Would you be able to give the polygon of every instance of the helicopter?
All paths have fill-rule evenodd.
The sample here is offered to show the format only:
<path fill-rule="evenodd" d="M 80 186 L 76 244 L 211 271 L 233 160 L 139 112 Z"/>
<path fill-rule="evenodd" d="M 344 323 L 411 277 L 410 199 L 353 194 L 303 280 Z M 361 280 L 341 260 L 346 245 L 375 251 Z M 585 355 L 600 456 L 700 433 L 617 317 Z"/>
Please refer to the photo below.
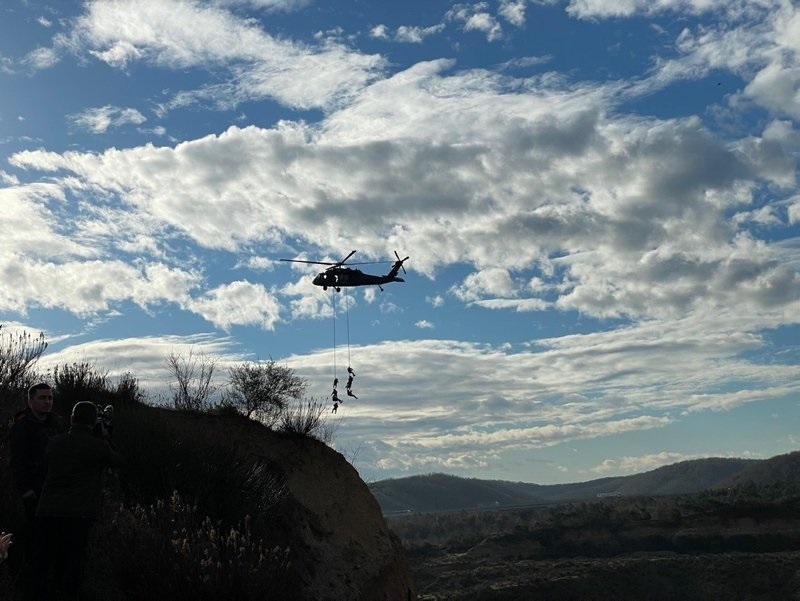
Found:
<path fill-rule="evenodd" d="M 353 250 L 342 260 L 338 262 L 331 262 L 290 259 L 279 259 L 282 261 L 326 265 L 330 265 L 326 270 L 316 275 L 312 282 L 314 285 L 321 286 L 325 291 L 329 287 L 334 288 L 337 292 L 341 292 L 341 287 L 348 287 L 376 285 L 383 291 L 382 285 L 391 282 L 404 282 L 404 279 L 396 276 L 401 268 L 406 274 L 403 264 L 409 257 L 401 259 L 396 250 L 394 254 L 397 259 L 390 270 L 386 275 L 374 275 L 363 273 L 361 270 L 343 266 L 357 251 Z M 360 265 L 381 263 L 383 262 L 364 262 L 360 263 L 352 263 L 349 265 Z"/>

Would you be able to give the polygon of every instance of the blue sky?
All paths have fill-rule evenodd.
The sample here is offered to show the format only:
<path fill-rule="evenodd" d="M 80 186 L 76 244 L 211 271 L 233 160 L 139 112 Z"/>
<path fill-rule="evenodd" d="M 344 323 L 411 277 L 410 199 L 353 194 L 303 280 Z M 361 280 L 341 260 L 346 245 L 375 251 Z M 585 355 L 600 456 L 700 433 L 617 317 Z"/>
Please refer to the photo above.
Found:
<path fill-rule="evenodd" d="M 356 372 L 355 393 L 332 418 L 335 443 L 368 480 L 432 472 L 543 483 L 565 482 L 638 472 L 676 461 L 707 456 L 767 457 L 797 449 L 800 349 L 800 197 L 797 190 L 800 106 L 800 9 L 787 0 L 519 0 L 398 3 L 302 0 L 97 0 L 80 3 L 10 1 L 0 4 L 0 198 L 2 209 L 0 320 L 6 327 L 42 331 L 51 343 L 40 367 L 88 360 L 114 377 L 132 370 L 156 403 L 168 397 L 167 355 L 193 353 L 215 359 L 221 388 L 229 365 L 273 357 L 309 381 L 309 395 L 324 399 L 349 362 Z M 354 261 L 379 261 L 408 255 L 406 283 L 347 290 L 335 297 L 311 285 L 316 266 L 278 262 L 282 257 L 337 261 L 355 249 Z M 374 274 L 388 271 L 389 264 L 365 267 Z"/>

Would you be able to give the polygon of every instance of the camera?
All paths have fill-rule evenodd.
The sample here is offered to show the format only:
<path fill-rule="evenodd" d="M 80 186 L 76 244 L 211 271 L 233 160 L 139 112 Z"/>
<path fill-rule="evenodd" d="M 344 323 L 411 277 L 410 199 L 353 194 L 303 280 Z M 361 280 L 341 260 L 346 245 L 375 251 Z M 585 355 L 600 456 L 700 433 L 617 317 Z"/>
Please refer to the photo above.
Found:
<path fill-rule="evenodd" d="M 98 406 L 98 414 L 93 431 L 95 436 L 102 438 L 109 438 L 113 431 L 113 427 L 114 407 L 111 405 L 107 405 L 103 408 Z"/>

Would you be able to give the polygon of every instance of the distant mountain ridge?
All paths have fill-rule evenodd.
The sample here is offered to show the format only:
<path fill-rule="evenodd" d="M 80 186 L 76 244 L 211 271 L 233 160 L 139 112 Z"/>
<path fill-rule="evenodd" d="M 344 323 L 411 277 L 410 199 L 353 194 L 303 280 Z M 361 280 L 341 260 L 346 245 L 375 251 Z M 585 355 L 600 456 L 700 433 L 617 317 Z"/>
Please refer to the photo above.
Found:
<path fill-rule="evenodd" d="M 741 485 L 751 482 L 762 484 L 800 477 L 800 451 L 761 460 L 729 458 L 709 458 L 683 461 L 638 474 L 597 479 L 586 482 L 548 485 L 519 482 L 465 478 L 443 474 L 430 474 L 373 482 L 369 487 L 385 514 L 398 513 L 452 511 L 466 509 L 498 508 L 575 501 L 595 500 L 604 496 L 655 496 L 696 493 L 703 490 Z"/>

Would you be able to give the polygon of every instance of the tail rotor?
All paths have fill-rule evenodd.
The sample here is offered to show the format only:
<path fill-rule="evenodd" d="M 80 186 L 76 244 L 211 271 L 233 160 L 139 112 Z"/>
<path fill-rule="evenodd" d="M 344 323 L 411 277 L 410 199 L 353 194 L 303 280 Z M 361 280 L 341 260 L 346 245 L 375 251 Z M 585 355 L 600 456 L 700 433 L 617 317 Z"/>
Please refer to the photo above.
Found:
<path fill-rule="evenodd" d="M 395 249 L 394 253 L 397 259 L 397 263 L 396 264 L 403 270 L 404 274 L 407 273 L 403 265 L 404 261 L 410 258 L 408 256 L 402 259 L 400 259 L 399 255 Z"/>

